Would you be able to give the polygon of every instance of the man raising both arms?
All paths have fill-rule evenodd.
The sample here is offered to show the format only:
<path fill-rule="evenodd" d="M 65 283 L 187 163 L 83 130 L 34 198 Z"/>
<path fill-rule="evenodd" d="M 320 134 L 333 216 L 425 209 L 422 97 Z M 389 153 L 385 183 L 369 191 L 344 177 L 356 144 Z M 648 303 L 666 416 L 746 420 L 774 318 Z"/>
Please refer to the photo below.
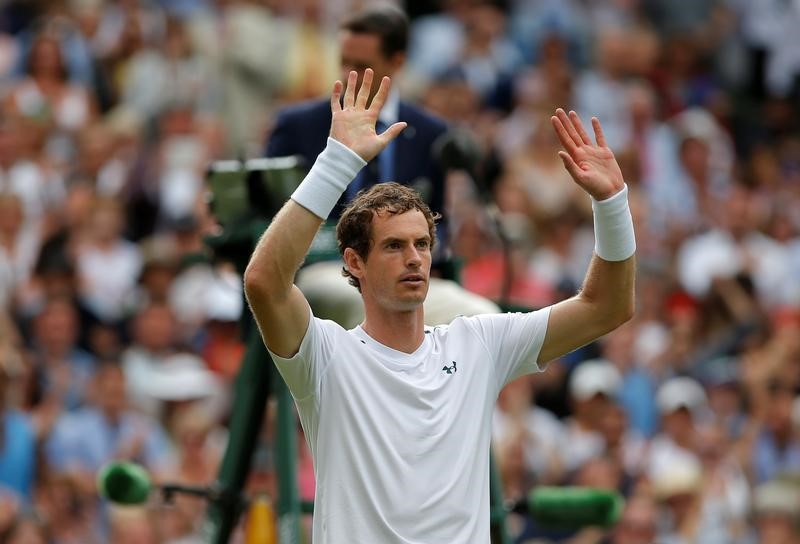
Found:
<path fill-rule="evenodd" d="M 333 322 L 314 319 L 306 300 L 292 281 L 320 225 L 360 169 L 404 129 L 404 123 L 395 123 L 380 135 L 375 132 L 376 119 L 389 91 L 389 77 L 384 77 L 372 103 L 366 107 L 374 73 L 368 68 L 356 93 L 357 73 L 351 71 L 341 103 L 342 82 L 335 83 L 330 103 L 333 113 L 330 139 L 305 180 L 275 218 L 254 251 L 245 274 L 245 291 L 265 342 L 294 397 L 313 457 L 317 482 L 313 539 L 317 544 L 434 544 L 489 543 L 489 456 L 491 416 L 498 393 L 505 384 L 522 374 L 540 371 L 545 363 L 608 333 L 631 317 L 634 304 L 634 237 L 625 184 L 612 152 L 606 146 L 598 120 L 592 119 L 597 145 L 592 144 L 577 115 L 559 109 L 551 122 L 565 150 L 559 153 L 573 179 L 594 198 L 596 250 L 579 295 L 537 312 L 459 317 L 448 325 L 430 328 L 424 326 L 423 305 L 428 287 L 435 216 L 413 190 L 393 183 L 378 184 L 359 194 L 343 212 L 336 229 L 347 277 L 360 291 L 365 310 L 364 323 L 348 331 Z"/>

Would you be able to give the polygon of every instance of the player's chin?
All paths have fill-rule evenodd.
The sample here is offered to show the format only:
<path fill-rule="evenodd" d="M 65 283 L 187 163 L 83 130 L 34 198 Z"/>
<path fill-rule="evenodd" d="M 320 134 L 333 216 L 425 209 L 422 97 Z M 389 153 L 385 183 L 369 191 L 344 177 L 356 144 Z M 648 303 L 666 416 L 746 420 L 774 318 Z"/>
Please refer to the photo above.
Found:
<path fill-rule="evenodd" d="M 423 288 L 415 289 L 411 292 L 407 291 L 398 296 L 395 301 L 399 309 L 407 310 L 411 310 L 416 308 L 423 304 L 427 295 L 427 285 Z"/>

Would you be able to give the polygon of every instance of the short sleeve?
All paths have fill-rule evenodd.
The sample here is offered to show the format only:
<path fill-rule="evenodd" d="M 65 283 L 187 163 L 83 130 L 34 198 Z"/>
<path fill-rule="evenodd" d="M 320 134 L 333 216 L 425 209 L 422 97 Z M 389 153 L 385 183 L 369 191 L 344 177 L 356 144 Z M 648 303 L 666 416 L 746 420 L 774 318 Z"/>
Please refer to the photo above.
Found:
<path fill-rule="evenodd" d="M 508 313 L 481 315 L 466 318 L 467 323 L 480 338 L 489 352 L 495 369 L 497 392 L 510 381 L 522 375 L 542 371 L 537 362 L 546 333 L 550 310 L 550 307 L 527 313 Z"/>
<path fill-rule="evenodd" d="M 307 329 L 297 354 L 290 358 L 283 358 L 270 351 L 270 355 L 294 398 L 299 401 L 317 393 L 323 376 L 336 348 L 338 335 L 345 332 L 343 328 L 332 321 L 318 319 L 312 315 Z"/>

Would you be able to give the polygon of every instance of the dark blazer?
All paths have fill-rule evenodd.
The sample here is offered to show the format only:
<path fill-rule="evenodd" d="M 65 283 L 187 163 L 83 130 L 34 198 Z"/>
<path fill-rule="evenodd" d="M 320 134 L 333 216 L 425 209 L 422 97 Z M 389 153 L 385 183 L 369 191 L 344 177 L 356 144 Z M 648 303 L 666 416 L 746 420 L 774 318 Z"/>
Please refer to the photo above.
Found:
<path fill-rule="evenodd" d="M 443 121 L 406 102 L 400 101 L 398 112 L 398 121 L 405 121 L 408 125 L 393 144 L 393 180 L 378 180 L 378 158 L 373 159 L 365 168 L 367 177 L 365 187 L 381 181 L 394 181 L 416 188 L 422 195 L 433 211 L 442 213 L 444 202 L 444 184 L 443 173 L 434 154 L 434 142 L 448 130 Z M 266 157 L 297 155 L 303 156 L 309 169 L 324 148 L 330 131 L 331 113 L 329 99 L 305 102 L 285 108 L 278 113 L 275 126 L 266 148 Z M 342 197 L 331 215 L 332 220 L 338 218 L 347 197 Z"/>

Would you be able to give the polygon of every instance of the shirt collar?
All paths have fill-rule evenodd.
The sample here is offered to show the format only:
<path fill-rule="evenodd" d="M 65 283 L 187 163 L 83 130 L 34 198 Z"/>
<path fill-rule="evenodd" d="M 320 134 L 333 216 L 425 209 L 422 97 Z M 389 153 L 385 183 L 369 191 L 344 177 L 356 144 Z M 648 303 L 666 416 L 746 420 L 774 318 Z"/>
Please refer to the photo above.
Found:
<path fill-rule="evenodd" d="M 399 92 L 395 89 L 390 89 L 388 96 L 378 116 L 378 120 L 384 123 L 388 127 L 398 121 L 399 111 L 399 101 L 400 103 Z"/>

